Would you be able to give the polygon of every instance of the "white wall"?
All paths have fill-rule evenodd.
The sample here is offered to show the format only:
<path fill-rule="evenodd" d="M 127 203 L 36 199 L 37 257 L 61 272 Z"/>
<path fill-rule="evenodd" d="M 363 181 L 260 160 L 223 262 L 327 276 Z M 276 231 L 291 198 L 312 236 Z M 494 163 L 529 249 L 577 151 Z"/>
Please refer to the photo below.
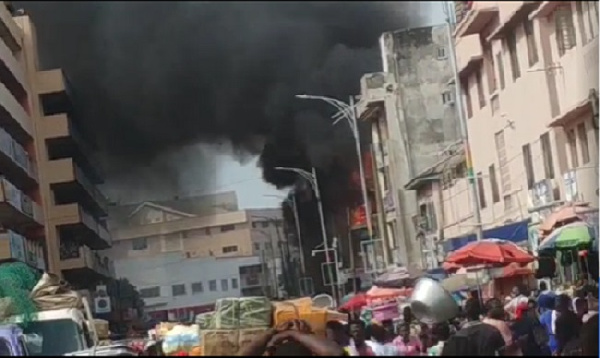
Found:
<path fill-rule="evenodd" d="M 261 260 L 257 257 L 250 257 L 223 259 L 206 258 L 192 259 L 185 259 L 181 253 L 168 253 L 152 258 L 134 258 L 116 261 L 115 266 L 117 277 L 126 277 L 138 290 L 156 286 L 160 286 L 160 297 L 144 299 L 148 311 L 157 310 L 164 310 L 196 306 L 214 303 L 218 298 L 240 296 L 240 283 L 239 267 L 243 266 L 259 264 Z M 172 285 L 186 284 L 186 295 L 173 297 L 172 293 Z M 195 282 L 202 282 L 204 290 L 198 294 L 192 294 L 191 284 Z M 209 280 L 217 280 L 217 290 L 212 293 L 209 289 Z M 224 292 L 221 288 L 221 279 L 228 279 L 228 290 Z M 232 289 L 232 279 L 236 279 L 238 283 L 237 289 Z"/>

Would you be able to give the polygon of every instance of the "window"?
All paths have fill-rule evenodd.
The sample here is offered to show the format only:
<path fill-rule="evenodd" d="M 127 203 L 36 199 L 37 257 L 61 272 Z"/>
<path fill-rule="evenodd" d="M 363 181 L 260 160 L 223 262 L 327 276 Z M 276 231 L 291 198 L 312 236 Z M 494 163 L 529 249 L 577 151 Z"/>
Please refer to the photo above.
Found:
<path fill-rule="evenodd" d="M 579 123 L 577 126 L 577 134 L 581 152 L 582 158 L 582 164 L 586 164 L 589 163 L 590 159 L 589 145 L 585 123 Z"/>
<path fill-rule="evenodd" d="M 272 244 L 270 242 L 266 242 L 264 245 L 265 250 L 269 251 L 272 250 Z"/>
<path fill-rule="evenodd" d="M 545 179 L 554 179 L 554 174 L 553 161 L 551 145 L 550 140 L 549 133 L 544 133 L 540 138 L 541 146 L 542 150 L 544 167 L 545 175 Z"/>
<path fill-rule="evenodd" d="M 597 36 L 598 28 L 598 3 L 595 1 L 588 1 L 584 2 L 577 2 L 583 4 L 584 10 L 587 14 L 588 24 L 589 28 L 590 40 Z"/>
<path fill-rule="evenodd" d="M 231 288 L 235 290 L 236 288 L 237 290 L 239 286 L 238 285 L 238 279 L 236 278 L 232 278 L 231 281 Z"/>
<path fill-rule="evenodd" d="M 575 2 L 577 17 L 578 27 L 581 38 L 582 44 L 586 44 L 587 42 L 587 37 L 584 20 L 583 2 L 581 1 L 577 1 Z"/>
<path fill-rule="evenodd" d="M 566 5 L 559 5 L 554 14 L 555 28 L 555 34 L 559 56 L 565 55 L 566 51 L 576 46 L 576 36 L 573 21 L 573 16 L 570 1 Z"/>
<path fill-rule="evenodd" d="M 493 94 L 497 88 L 497 82 L 496 78 L 495 69 L 494 57 L 492 51 L 491 44 L 487 43 L 482 44 L 484 57 L 484 66 L 486 70 L 485 74 L 486 74 L 488 85 L 489 94 Z"/>
<path fill-rule="evenodd" d="M 211 228 L 205 228 L 204 231 L 205 231 L 205 235 L 210 236 L 211 234 Z"/>
<path fill-rule="evenodd" d="M 498 158 L 499 169 L 502 188 L 502 193 L 505 193 L 511 190 L 510 169 L 508 163 L 505 141 L 505 134 L 503 130 L 495 133 L 495 141 L 496 151 Z"/>
<path fill-rule="evenodd" d="M 511 30 L 506 37 L 506 45 L 508 49 L 512 74 L 513 81 L 516 81 L 520 76 L 520 69 L 518 60 L 517 47 L 517 42 L 515 30 Z"/>
<path fill-rule="evenodd" d="M 191 286 L 192 294 L 202 293 L 203 291 L 203 283 L 201 282 L 194 282 L 196 283 L 192 283 Z"/>
<path fill-rule="evenodd" d="M 524 23 L 524 30 L 526 38 L 527 43 L 528 55 L 528 63 L 530 67 L 537 63 L 539 59 L 533 24 L 532 20 L 526 20 Z"/>
<path fill-rule="evenodd" d="M 132 250 L 137 251 L 146 250 L 148 247 L 147 239 L 145 238 L 134 238 L 132 241 Z"/>
<path fill-rule="evenodd" d="M 217 291 L 217 284 L 216 280 L 210 280 L 209 283 L 209 291 L 213 292 Z"/>
<path fill-rule="evenodd" d="M 261 223 L 261 227 L 264 228 L 268 228 L 269 226 L 269 222 L 267 221 L 262 221 Z"/>
<path fill-rule="evenodd" d="M 505 87 L 505 78 L 503 60 L 502 56 L 502 52 L 500 52 L 496 54 L 496 62 L 498 66 L 498 73 L 500 85 L 500 88 L 503 90 Z"/>
<path fill-rule="evenodd" d="M 498 203 L 500 200 L 500 196 L 499 187 L 495 170 L 495 166 L 492 164 L 489 168 L 489 174 L 492 193 L 493 204 L 494 203 Z"/>
<path fill-rule="evenodd" d="M 175 285 L 172 285 L 172 295 L 175 296 L 182 296 L 186 294 L 186 288 L 184 284 L 179 284 Z"/>
<path fill-rule="evenodd" d="M 483 179 L 482 174 L 481 172 L 477 173 L 477 179 L 476 177 L 478 190 L 479 202 L 480 208 L 482 209 L 486 208 L 487 204 L 485 198 L 485 191 Z"/>
<path fill-rule="evenodd" d="M 499 114 L 500 108 L 499 96 L 496 92 L 490 99 L 491 107 L 491 112 L 492 116 Z"/>
<path fill-rule="evenodd" d="M 485 97 L 484 92 L 482 80 L 482 75 L 481 70 L 480 70 L 476 72 L 476 83 L 478 96 L 479 102 L 479 107 L 482 108 L 486 105 Z"/>
<path fill-rule="evenodd" d="M 503 197 L 504 207 L 504 211 L 507 212 L 513 209 L 513 206 L 512 195 L 508 194 Z"/>
<path fill-rule="evenodd" d="M 571 162 L 571 168 L 576 168 L 579 166 L 578 159 L 577 150 L 577 146 L 576 142 L 577 140 L 576 136 L 575 129 L 572 129 L 567 131 L 567 142 L 569 147 L 569 151 Z"/>
<path fill-rule="evenodd" d="M 253 246 L 255 251 L 260 251 L 260 243 L 254 243 Z"/>
<path fill-rule="evenodd" d="M 465 98 L 466 112 L 468 118 L 471 118 L 473 114 L 471 97 L 470 95 L 470 91 L 468 83 L 468 79 L 466 81 L 462 83 L 462 90 Z"/>
<path fill-rule="evenodd" d="M 227 246 L 222 248 L 222 253 L 233 253 L 238 251 L 238 246 L 234 245 L 230 246 Z"/>
<path fill-rule="evenodd" d="M 444 91 L 442 94 L 442 101 L 444 105 L 453 103 L 452 99 L 452 95 L 450 91 Z"/>
<path fill-rule="evenodd" d="M 235 225 L 224 225 L 220 227 L 220 231 L 223 233 L 224 232 L 232 231 L 235 230 Z"/>
<path fill-rule="evenodd" d="M 527 185 L 528 189 L 532 189 L 535 183 L 535 178 L 534 174 L 532 157 L 530 145 L 526 144 L 527 145 L 522 146 L 522 151 L 525 169 L 526 173 L 527 181 Z"/>
<path fill-rule="evenodd" d="M 161 242 L 162 248 L 162 252 L 173 252 L 182 251 L 183 249 L 183 240 L 179 237 L 172 237 L 166 236 L 162 238 Z"/>
<path fill-rule="evenodd" d="M 445 47 L 438 47 L 437 50 L 437 59 L 439 60 L 443 60 L 447 58 L 446 49 Z"/>
<path fill-rule="evenodd" d="M 228 280 L 226 279 L 222 279 L 221 282 L 221 290 L 224 291 L 228 291 Z"/>
<path fill-rule="evenodd" d="M 160 296 L 160 287 L 158 286 L 154 286 L 156 287 L 143 288 L 139 290 L 139 293 L 142 298 L 155 298 Z"/>

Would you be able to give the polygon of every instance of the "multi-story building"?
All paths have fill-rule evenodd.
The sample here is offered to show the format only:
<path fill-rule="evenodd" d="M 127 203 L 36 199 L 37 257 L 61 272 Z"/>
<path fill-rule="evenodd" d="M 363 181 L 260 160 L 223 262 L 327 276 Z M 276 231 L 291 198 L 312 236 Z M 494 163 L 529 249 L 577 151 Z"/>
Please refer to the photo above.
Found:
<path fill-rule="evenodd" d="M 0 235 L 0 261 L 21 261 L 42 269 L 46 268 L 44 233 L 45 220 L 43 206 L 43 176 L 38 174 L 38 163 L 41 157 L 37 151 L 36 123 L 39 116 L 36 110 L 36 81 L 37 69 L 31 67 L 27 57 L 32 54 L 27 47 L 31 39 L 26 31 L 13 19 L 11 11 L 4 3 L 0 3 L 0 174 L 0 224 L 2 228 Z"/>
<path fill-rule="evenodd" d="M 456 6 L 458 22 L 454 31 L 459 79 L 461 84 L 474 170 L 478 183 L 482 225 L 485 230 L 495 229 L 495 236 L 490 233 L 484 235 L 510 239 L 517 241 L 526 240 L 529 232 L 536 233 L 535 226 L 553 206 L 569 202 L 587 202 L 592 209 L 598 207 L 598 2 L 552 2 L 530 1 L 496 2 L 470 1 Z M 471 237 L 446 237 L 446 248 L 452 250 L 464 245 Z M 470 203 L 466 190 L 464 196 L 455 198 L 458 202 Z M 476 225 L 471 218 L 463 226 L 470 227 Z"/>
<path fill-rule="evenodd" d="M 459 138 L 458 124 L 453 95 L 453 73 L 448 51 L 449 33 L 445 26 L 432 26 L 395 31 L 383 34 L 380 41 L 384 71 L 387 73 L 365 75 L 361 81 L 361 105 L 359 110 L 362 120 L 368 120 L 372 123 L 375 162 L 377 167 L 379 194 L 382 208 L 385 212 L 385 231 L 388 245 L 395 249 L 394 261 L 403 265 L 422 265 L 421 252 L 414 223 L 417 212 L 416 193 L 404 189 L 405 184 L 438 161 L 440 153 Z"/>
<path fill-rule="evenodd" d="M 110 260 L 95 251 L 110 248 L 111 238 L 103 220 L 106 215 L 107 201 L 96 187 L 101 178 L 97 172 L 98 166 L 92 163 L 88 144 L 90 139 L 84 139 L 78 134 L 77 127 L 78 116 L 67 78 L 60 69 L 46 70 L 39 69 L 35 27 L 29 17 L 23 14 L 14 18 L 2 18 L 3 22 L 9 22 L 11 31 L 3 32 L 4 36 L 17 36 L 20 48 L 6 51 L 5 55 L 17 56 L 18 61 L 9 62 L 14 65 L 20 63 L 23 69 L 21 77 L 29 96 L 14 102 L 7 110 L 18 112 L 19 119 L 28 124 L 17 132 L 17 136 L 30 152 L 25 157 L 36 158 L 38 173 L 36 180 L 25 180 L 24 193 L 10 194 L 11 198 L 23 197 L 21 207 L 32 206 L 39 212 L 43 209 L 45 220 L 38 216 L 41 223 L 45 224 L 45 244 L 49 271 L 64 276 L 73 286 L 85 289 L 109 280 L 112 275 L 112 266 Z M 14 121 L 8 128 L 14 129 L 18 123 Z M 6 194 L 11 186 L 7 184 L 3 187 Z M 7 10 L 2 7 L 0 14 Z"/>
<path fill-rule="evenodd" d="M 119 215 L 112 220 L 113 246 L 108 253 L 115 263 L 115 269 L 118 276 L 127 278 L 142 294 L 150 311 L 156 311 L 164 315 L 168 312 L 179 316 L 202 310 L 214 303 L 217 298 L 244 295 L 263 295 L 284 296 L 290 285 L 297 281 L 291 277 L 298 277 L 296 261 L 298 254 L 297 248 L 290 247 L 283 231 L 281 209 L 264 209 L 238 210 L 235 192 L 195 199 L 196 201 L 210 203 L 202 208 L 196 206 L 193 213 L 181 211 L 168 206 L 149 202 L 117 208 L 111 216 Z M 177 200 L 160 203 L 182 208 Z"/>

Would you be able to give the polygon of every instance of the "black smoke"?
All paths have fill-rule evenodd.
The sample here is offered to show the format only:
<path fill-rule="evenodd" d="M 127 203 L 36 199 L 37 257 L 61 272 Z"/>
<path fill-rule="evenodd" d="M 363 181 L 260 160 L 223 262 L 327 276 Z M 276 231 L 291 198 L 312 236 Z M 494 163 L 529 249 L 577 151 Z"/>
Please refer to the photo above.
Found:
<path fill-rule="evenodd" d="M 274 166 L 318 167 L 327 202 L 331 203 L 345 196 L 349 169 L 355 166 L 354 148 L 347 128 L 330 128 L 330 108 L 322 104 L 294 99 L 295 94 L 306 93 L 332 96 L 342 99 L 359 92 L 359 80 L 363 73 L 382 70 L 378 42 L 381 33 L 414 25 L 419 21 L 419 4 L 409 2 L 101 2 L 14 2 L 15 8 L 23 7 L 36 25 L 42 67 L 47 69 L 59 67 L 64 69 L 77 93 L 77 103 L 83 132 L 94 137 L 108 174 L 108 183 L 126 174 L 144 173 L 133 183 L 137 189 L 146 185 L 176 191 L 177 179 L 186 173 L 186 167 L 172 159 L 159 159 L 166 153 L 175 153 L 183 147 L 197 143 L 230 142 L 237 153 L 259 154 L 265 180 L 279 187 L 293 184 L 295 176 L 272 170 Z M 214 175 L 211 168 L 206 175 Z"/>

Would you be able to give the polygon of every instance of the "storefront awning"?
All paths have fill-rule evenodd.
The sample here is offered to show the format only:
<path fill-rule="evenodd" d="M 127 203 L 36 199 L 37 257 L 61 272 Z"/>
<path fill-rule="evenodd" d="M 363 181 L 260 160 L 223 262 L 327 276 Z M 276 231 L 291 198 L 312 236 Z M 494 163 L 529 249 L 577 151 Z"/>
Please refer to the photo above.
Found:
<path fill-rule="evenodd" d="M 517 243 L 528 240 L 528 227 L 530 219 L 522 221 L 508 224 L 483 231 L 483 237 L 487 239 L 501 239 Z M 448 239 L 443 242 L 444 250 L 446 253 L 454 251 L 477 239 L 476 234 L 470 234 L 470 235 Z"/>

